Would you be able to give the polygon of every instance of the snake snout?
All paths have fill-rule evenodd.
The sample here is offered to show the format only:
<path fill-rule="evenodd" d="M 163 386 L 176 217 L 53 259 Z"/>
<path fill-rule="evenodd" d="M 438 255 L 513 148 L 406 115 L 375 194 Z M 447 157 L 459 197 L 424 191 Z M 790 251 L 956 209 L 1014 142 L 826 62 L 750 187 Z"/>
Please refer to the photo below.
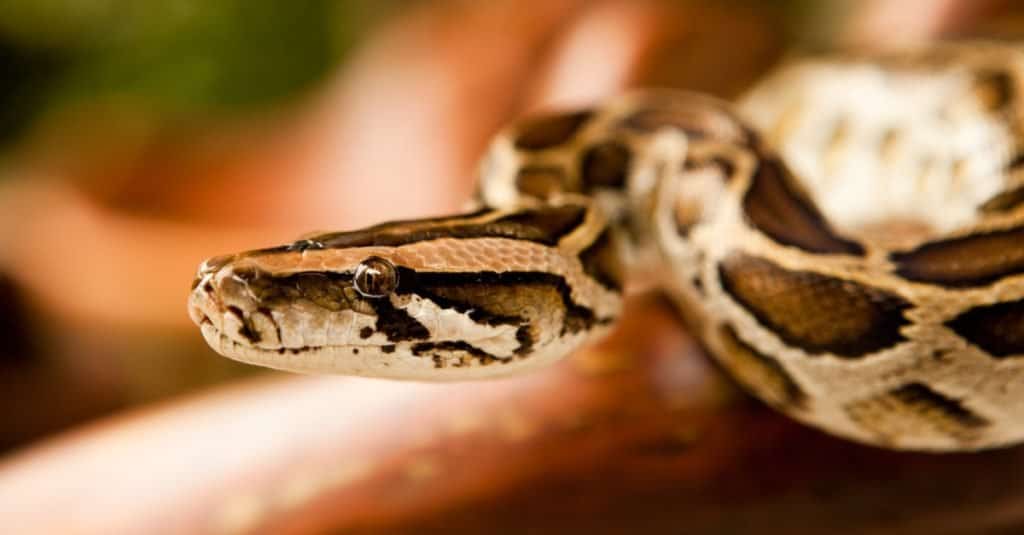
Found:
<path fill-rule="evenodd" d="M 279 343 L 277 331 L 269 314 L 262 310 L 257 300 L 248 289 L 245 280 L 230 266 L 230 257 L 215 257 L 203 263 L 198 271 L 189 300 L 189 311 L 191 319 L 202 329 L 207 338 L 217 338 L 223 336 L 238 344 L 253 346 Z"/>

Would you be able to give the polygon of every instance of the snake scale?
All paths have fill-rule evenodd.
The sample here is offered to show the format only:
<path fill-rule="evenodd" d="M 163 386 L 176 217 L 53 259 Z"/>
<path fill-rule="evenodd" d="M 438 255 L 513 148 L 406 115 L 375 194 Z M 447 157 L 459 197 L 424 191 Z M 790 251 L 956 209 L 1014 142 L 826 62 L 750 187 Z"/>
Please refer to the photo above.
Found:
<path fill-rule="evenodd" d="M 319 234 L 282 246 L 208 259 L 200 268 L 190 297 L 190 314 L 213 349 L 233 359 L 284 370 L 426 380 L 464 380 L 510 374 L 551 364 L 614 326 L 628 281 L 655 281 L 678 303 L 691 330 L 735 379 L 767 404 L 798 420 L 855 441 L 896 449 L 975 450 L 1024 441 L 1024 158 L 1021 86 L 1024 48 L 995 42 L 934 45 L 879 55 L 843 55 L 790 61 L 733 104 L 686 92 L 639 90 L 593 108 L 535 116 L 515 123 L 496 136 L 481 165 L 476 211 L 447 217 L 386 223 L 356 231 Z"/>

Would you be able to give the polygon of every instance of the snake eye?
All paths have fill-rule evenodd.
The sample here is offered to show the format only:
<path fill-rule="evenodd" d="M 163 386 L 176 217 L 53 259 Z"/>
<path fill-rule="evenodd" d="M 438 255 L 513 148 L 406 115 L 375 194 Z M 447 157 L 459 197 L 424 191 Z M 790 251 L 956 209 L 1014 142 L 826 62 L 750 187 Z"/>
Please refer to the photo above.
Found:
<path fill-rule="evenodd" d="M 318 241 L 310 239 L 301 239 L 287 246 L 286 250 L 293 252 L 301 252 L 312 249 L 324 249 L 324 244 Z"/>
<path fill-rule="evenodd" d="M 354 289 L 363 296 L 370 298 L 379 298 L 387 296 L 397 288 L 398 282 L 398 271 L 390 261 L 380 257 L 372 256 L 364 260 L 357 266 L 354 277 Z"/>

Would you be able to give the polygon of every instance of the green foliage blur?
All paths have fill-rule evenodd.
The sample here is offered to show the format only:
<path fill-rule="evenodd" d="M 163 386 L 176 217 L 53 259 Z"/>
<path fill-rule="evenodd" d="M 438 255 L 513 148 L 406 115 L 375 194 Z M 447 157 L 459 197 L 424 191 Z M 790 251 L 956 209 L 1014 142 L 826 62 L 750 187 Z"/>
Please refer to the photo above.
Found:
<path fill-rule="evenodd" d="M 278 102 L 307 88 L 326 74 L 376 21 L 404 0 L 5 0 L 0 3 L 0 145 L 14 140 L 46 110 L 79 101 L 114 96 L 127 96 L 161 116 L 235 113 Z"/>

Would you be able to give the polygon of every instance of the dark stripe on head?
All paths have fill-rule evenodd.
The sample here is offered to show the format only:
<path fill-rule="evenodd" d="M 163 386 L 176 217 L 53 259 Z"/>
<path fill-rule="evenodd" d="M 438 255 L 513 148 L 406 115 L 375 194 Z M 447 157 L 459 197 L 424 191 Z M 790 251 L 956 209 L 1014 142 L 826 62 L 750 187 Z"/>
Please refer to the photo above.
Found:
<path fill-rule="evenodd" d="M 430 332 L 423 324 L 408 314 L 405 310 L 394 307 L 390 300 L 386 298 L 367 300 L 376 312 L 377 318 L 375 325 L 377 331 L 385 334 L 389 341 L 397 342 L 426 339 L 430 337 Z"/>
<path fill-rule="evenodd" d="M 303 272 L 281 276 L 277 276 L 251 270 L 237 270 L 234 275 L 243 282 L 239 283 L 227 278 L 222 284 L 245 284 L 247 293 L 251 294 L 262 307 L 271 307 L 288 303 L 301 298 L 305 299 L 327 310 L 336 311 L 358 307 L 360 300 L 352 287 L 352 275 L 330 272 Z"/>
<path fill-rule="evenodd" d="M 351 274 L 329 272 L 305 272 L 279 276 L 251 270 L 241 270 L 235 273 L 238 282 L 231 278 L 225 279 L 224 284 L 246 284 L 245 291 L 253 296 L 261 307 L 259 311 L 271 318 L 270 307 L 285 306 L 297 300 L 303 299 L 329 311 L 351 310 L 363 314 L 377 314 L 376 328 L 363 327 L 358 335 L 365 340 L 377 332 L 383 333 L 393 342 L 427 338 L 430 334 L 426 327 L 410 316 L 403 310 L 395 308 L 388 298 L 370 299 L 361 297 L 353 287 L 353 279 Z M 279 326 L 277 339 L 281 339 Z"/>
<path fill-rule="evenodd" d="M 518 320 L 526 321 L 524 314 L 535 314 L 561 307 L 564 311 L 562 334 L 575 333 L 612 321 L 612 318 L 598 318 L 591 309 L 574 301 L 568 284 L 562 276 L 541 272 L 415 272 L 411 270 L 402 270 L 400 274 L 400 284 L 396 292 L 401 295 L 414 293 L 432 300 L 440 306 L 454 308 L 461 311 L 470 310 L 481 310 L 470 318 L 485 324 L 508 324 Z M 538 301 L 524 307 L 526 298 Z"/>
<path fill-rule="evenodd" d="M 442 221 L 420 220 L 387 223 L 360 230 L 323 235 L 315 238 L 327 248 L 367 247 L 372 246 L 400 246 L 418 242 L 444 238 L 505 238 L 527 240 L 551 246 L 557 245 L 560 239 L 582 223 L 586 215 L 586 206 L 566 204 L 518 211 L 492 219 L 482 218 L 476 214 L 462 218 L 448 218 Z"/>
<path fill-rule="evenodd" d="M 783 410 L 803 410 L 808 398 L 805 393 L 796 382 L 777 360 L 764 354 L 742 341 L 731 326 L 723 325 L 719 333 L 728 355 L 723 357 L 734 376 L 767 403 Z"/>
<path fill-rule="evenodd" d="M 890 258 L 896 265 L 896 273 L 912 281 L 958 287 L 969 287 L 985 285 L 1007 276 L 1024 273 L 1024 226 L 928 243 L 908 252 L 891 254 Z"/>
<path fill-rule="evenodd" d="M 735 253 L 724 260 L 718 269 L 721 283 L 726 292 L 754 316 L 757 320 L 787 343 L 813 354 L 830 353 L 842 358 L 856 358 L 894 345 L 904 340 L 899 328 L 909 323 L 902 313 L 912 305 L 901 297 L 870 286 L 806 271 L 791 271 L 761 258 Z"/>
<path fill-rule="evenodd" d="M 580 173 L 583 184 L 583 190 L 589 192 L 596 188 L 610 188 L 621 189 L 625 186 L 630 164 L 631 153 L 628 147 L 620 142 L 612 141 L 606 141 L 587 148 L 583 153 L 580 163 Z"/>
<path fill-rule="evenodd" d="M 460 313 L 467 313 L 472 321 L 489 326 L 506 325 L 518 325 L 528 321 L 517 313 L 518 309 L 506 296 L 498 295 L 497 290 L 477 281 L 465 281 L 463 277 L 456 277 L 455 282 L 426 273 L 421 275 L 410 269 L 399 267 L 399 280 L 407 283 L 400 285 L 396 292 L 401 295 L 413 293 L 429 300 L 442 309 L 454 310 Z"/>
<path fill-rule="evenodd" d="M 1008 302 L 976 307 L 967 311 L 945 324 L 951 329 L 971 343 L 998 359 L 1014 356 L 1024 356 L 1024 299 Z"/>
<path fill-rule="evenodd" d="M 622 290 L 625 270 L 619 252 L 619 248 L 611 229 L 605 229 L 594 242 L 580 253 L 580 260 L 585 272 L 606 288 L 617 292 Z"/>
<path fill-rule="evenodd" d="M 921 383 L 910 383 L 886 393 L 849 404 L 846 408 L 847 413 L 853 421 L 884 442 L 893 443 L 896 437 L 918 434 L 936 434 L 967 443 L 977 440 L 989 422 L 963 406 L 961 402 L 936 391 Z"/>
<path fill-rule="evenodd" d="M 861 256 L 865 251 L 858 243 L 837 236 L 809 198 L 802 192 L 798 191 L 788 170 L 780 160 L 765 157 L 761 160 L 743 200 L 744 213 L 751 225 L 781 244 L 820 254 L 845 254 Z"/>
<path fill-rule="evenodd" d="M 524 150 L 540 150 L 556 146 L 569 141 L 583 124 L 592 117 L 592 112 L 588 111 L 575 112 L 555 114 L 527 119 L 521 123 L 516 134 L 514 143 L 516 148 Z"/>

